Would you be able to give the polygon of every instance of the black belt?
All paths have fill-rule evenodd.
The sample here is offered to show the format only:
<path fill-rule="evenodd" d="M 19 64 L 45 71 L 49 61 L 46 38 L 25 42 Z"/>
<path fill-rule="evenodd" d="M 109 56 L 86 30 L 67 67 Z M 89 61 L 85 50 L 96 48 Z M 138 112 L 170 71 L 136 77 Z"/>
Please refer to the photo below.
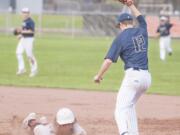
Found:
<path fill-rule="evenodd" d="M 127 68 L 126 70 L 131 69 L 132 68 L 132 69 L 137 71 L 142 70 L 149 70 L 147 69 L 143 69 L 138 67 L 129 67 L 131 68 Z"/>
<path fill-rule="evenodd" d="M 27 34 L 22 34 L 22 36 L 26 38 L 27 37 L 34 37 L 34 33 L 25 33 Z"/>
<path fill-rule="evenodd" d="M 144 70 L 137 67 L 134 67 L 131 69 L 135 70 L 139 71 L 140 70 Z"/>

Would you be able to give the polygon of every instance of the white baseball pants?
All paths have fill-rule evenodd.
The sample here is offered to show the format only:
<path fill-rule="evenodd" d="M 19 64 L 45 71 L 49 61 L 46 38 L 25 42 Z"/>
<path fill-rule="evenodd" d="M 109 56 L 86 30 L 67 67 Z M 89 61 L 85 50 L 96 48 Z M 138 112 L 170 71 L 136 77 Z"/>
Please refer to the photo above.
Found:
<path fill-rule="evenodd" d="M 37 62 L 35 57 L 33 53 L 33 46 L 34 38 L 28 37 L 24 38 L 22 37 L 19 42 L 17 46 L 16 52 L 18 63 L 18 71 L 24 70 L 25 68 L 23 56 L 24 50 L 29 60 L 31 69 L 31 72 L 33 72 L 37 70 Z"/>
<path fill-rule="evenodd" d="M 170 36 L 166 36 L 164 37 L 160 37 L 160 42 L 159 40 L 160 44 L 159 42 L 160 48 L 160 58 L 161 60 L 165 60 L 166 56 L 166 53 L 171 53 L 172 52 L 171 43 L 171 37 Z"/>
<path fill-rule="evenodd" d="M 135 105 L 137 101 L 144 92 L 150 87 L 151 83 L 151 77 L 150 73 L 146 70 L 137 70 L 129 69 L 125 71 L 125 76 L 121 85 L 120 89 L 118 93 L 116 105 L 115 114 L 115 118 L 119 131 L 120 135 L 139 135 L 138 128 L 137 118 L 135 109 Z M 123 134 L 126 133 L 128 134 Z"/>

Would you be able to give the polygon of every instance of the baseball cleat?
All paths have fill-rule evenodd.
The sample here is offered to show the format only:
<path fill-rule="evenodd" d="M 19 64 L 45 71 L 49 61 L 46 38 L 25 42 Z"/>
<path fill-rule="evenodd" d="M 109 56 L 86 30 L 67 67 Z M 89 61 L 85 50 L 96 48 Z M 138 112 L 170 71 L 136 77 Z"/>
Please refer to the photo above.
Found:
<path fill-rule="evenodd" d="M 172 52 L 169 52 L 168 55 L 171 56 L 172 54 Z"/>
<path fill-rule="evenodd" d="M 38 71 L 37 70 L 32 72 L 31 72 L 29 76 L 29 77 L 33 77 L 37 75 Z"/>
<path fill-rule="evenodd" d="M 129 135 L 128 132 L 125 132 L 120 135 Z"/>
<path fill-rule="evenodd" d="M 26 70 L 24 69 L 22 70 L 18 70 L 16 74 L 17 75 L 24 75 L 22 74 L 26 73 Z"/>

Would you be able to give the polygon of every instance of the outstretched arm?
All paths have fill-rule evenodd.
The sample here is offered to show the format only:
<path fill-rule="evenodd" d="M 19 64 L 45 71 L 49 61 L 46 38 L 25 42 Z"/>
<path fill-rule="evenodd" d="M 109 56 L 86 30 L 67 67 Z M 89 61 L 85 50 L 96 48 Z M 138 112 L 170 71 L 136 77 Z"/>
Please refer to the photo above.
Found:
<path fill-rule="evenodd" d="M 133 4 L 131 4 L 128 6 L 130 9 L 132 13 L 133 13 L 137 20 L 139 24 L 139 26 L 147 31 L 147 24 L 144 18 L 144 16 L 143 18 L 141 13 L 136 7 L 133 3 L 133 1 L 134 0 L 130 0 L 128 1 L 132 3 Z"/>
<path fill-rule="evenodd" d="M 118 0 L 118 1 L 127 6 L 130 8 L 131 12 L 134 12 L 132 13 L 136 16 L 134 17 L 139 17 L 137 16 L 141 15 L 140 11 L 138 10 L 134 4 L 134 0 Z"/>
<path fill-rule="evenodd" d="M 105 59 L 98 73 L 94 78 L 94 82 L 96 83 L 100 83 L 103 77 L 103 76 L 107 70 L 108 70 L 112 63 L 112 60 L 108 59 Z"/>
<path fill-rule="evenodd" d="M 33 30 L 29 29 L 27 30 L 22 30 L 22 32 L 20 33 L 25 34 L 33 34 L 35 32 Z"/>
<path fill-rule="evenodd" d="M 135 16 L 136 17 L 140 16 L 141 15 L 142 15 L 140 11 L 138 10 L 134 4 L 133 4 L 129 6 L 130 9 Z"/>

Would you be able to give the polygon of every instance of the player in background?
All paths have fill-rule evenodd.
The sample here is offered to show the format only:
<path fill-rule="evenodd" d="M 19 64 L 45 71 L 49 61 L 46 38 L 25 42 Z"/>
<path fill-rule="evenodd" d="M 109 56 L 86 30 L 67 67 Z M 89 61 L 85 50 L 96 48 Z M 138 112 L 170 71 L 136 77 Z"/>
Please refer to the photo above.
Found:
<path fill-rule="evenodd" d="M 159 44 L 160 50 L 160 59 L 164 61 L 166 58 L 166 53 L 168 53 L 171 57 L 172 53 L 171 42 L 170 29 L 171 29 L 173 25 L 170 23 L 168 18 L 164 16 L 160 17 L 160 24 L 157 29 L 158 36 L 160 36 Z"/>
<path fill-rule="evenodd" d="M 87 135 L 86 131 L 79 125 L 75 116 L 73 112 L 68 108 L 63 108 L 59 109 L 59 110 L 56 115 L 55 122 L 55 127 L 54 125 L 56 135 Z"/>
<path fill-rule="evenodd" d="M 116 104 L 115 114 L 115 118 L 119 131 L 120 135 L 139 135 L 137 119 L 135 108 L 135 105 L 137 101 L 146 90 L 150 87 L 151 83 L 151 76 L 148 70 L 148 39 L 147 26 L 146 22 L 144 18 L 139 11 L 134 5 L 132 0 L 128 0 L 127 5 L 136 18 L 139 23 L 139 27 L 133 27 L 133 18 L 129 13 L 124 13 L 119 16 L 117 20 L 117 27 L 122 31 L 114 40 L 97 75 L 94 78 L 95 83 L 100 83 L 105 73 L 110 68 L 111 64 L 116 62 L 120 56 L 125 64 L 124 68 L 125 72 L 125 75 L 118 93 Z"/>
<path fill-rule="evenodd" d="M 31 17 L 30 16 L 30 12 L 28 8 L 23 8 L 22 11 L 22 16 L 23 20 L 22 27 L 20 31 L 21 34 L 19 36 L 18 34 L 19 42 L 17 46 L 16 52 L 18 63 L 18 68 L 17 75 L 21 75 L 25 73 L 26 71 L 23 56 L 24 50 L 29 60 L 30 65 L 31 69 L 30 77 L 34 77 L 37 73 L 37 62 L 35 57 L 33 53 L 33 46 L 35 30 L 35 24 Z"/>

